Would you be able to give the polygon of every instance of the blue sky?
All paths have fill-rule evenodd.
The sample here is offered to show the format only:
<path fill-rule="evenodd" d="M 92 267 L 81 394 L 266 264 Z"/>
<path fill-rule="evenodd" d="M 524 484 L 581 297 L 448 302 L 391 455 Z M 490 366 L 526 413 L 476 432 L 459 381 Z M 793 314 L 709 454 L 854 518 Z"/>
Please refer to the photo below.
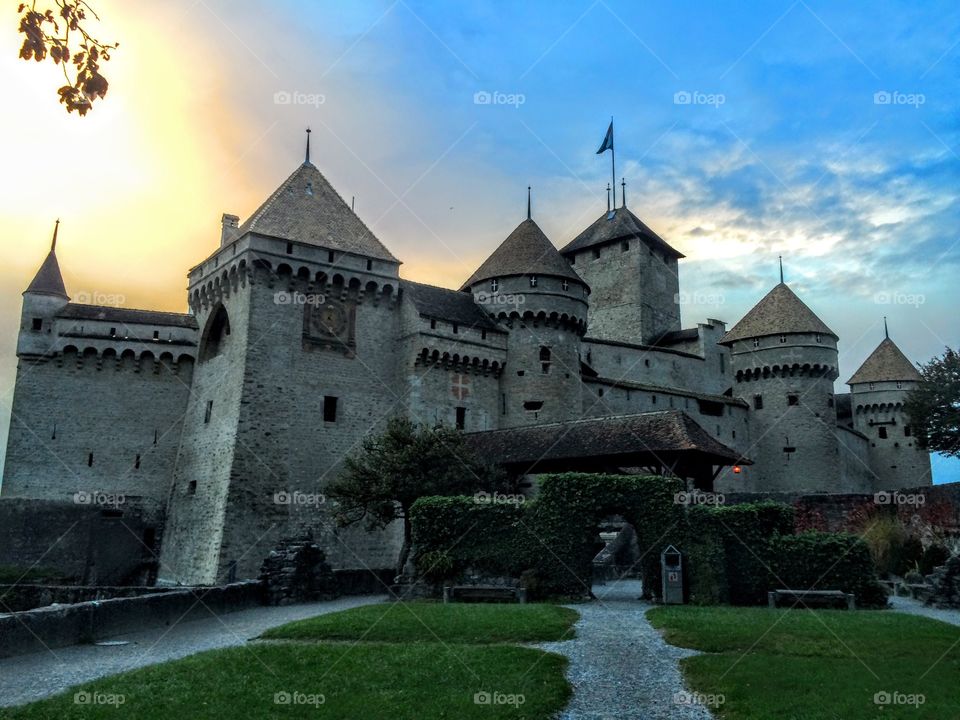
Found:
<path fill-rule="evenodd" d="M 215 203 L 195 217 L 184 209 L 162 255 L 98 257 L 99 277 L 65 236 L 62 262 L 68 285 L 120 293 L 138 305 L 185 310 L 184 270 L 216 247 L 221 211 L 247 216 L 302 160 L 304 127 L 311 125 L 314 161 L 403 264 L 404 277 L 457 288 L 525 215 L 526 185 L 533 185 L 534 216 L 556 245 L 565 244 L 604 211 L 610 161 L 595 154 L 611 115 L 616 119 L 617 177 L 626 177 L 628 206 L 687 257 L 680 269 L 683 322 L 688 327 L 711 316 L 734 324 L 777 280 L 777 256 L 783 254 L 787 281 L 841 338 L 839 389 L 883 337 L 882 318 L 889 315 L 891 335 L 912 361 L 925 360 L 958 343 L 960 181 L 957 80 L 960 63 L 960 6 L 955 2 L 572 2 L 256 2 L 252 0 L 179 0 L 136 10 L 153 36 L 177 38 L 171 62 L 191 69 L 175 88 L 143 70 L 136 88 L 118 79 L 103 107 L 118 107 L 143 88 L 155 88 L 155 99 L 184 94 L 178 116 L 193 118 L 192 143 L 215 170 L 208 178 L 193 167 L 179 182 L 149 193 L 158 205 L 137 211 L 158 216 L 191 196 Z M 8 266 L 30 265 L 0 287 L 11 307 L 42 256 L 49 219 L 37 219 L 35 262 L 10 253 Z M 99 197 L 130 188 L 129 172 L 98 176 Z M 936 462 L 936 479 L 960 481 L 960 462 Z M 12 314 L 0 318 L 4 358 L 12 357 Z M 122 39 L 112 62 L 119 67 L 137 52 Z M 478 104 L 474 98 L 484 91 L 511 102 Z M 64 226 L 78 233 L 93 219 L 78 216 Z M 109 263 L 120 264 L 106 281 L 101 274 Z M 149 264 L 146 280 L 130 263 Z M 11 193 L 11 213 L 24 200 Z M 154 165 L 164 162 L 160 139 Z M 117 4 L 116 16 L 134 11 Z"/>

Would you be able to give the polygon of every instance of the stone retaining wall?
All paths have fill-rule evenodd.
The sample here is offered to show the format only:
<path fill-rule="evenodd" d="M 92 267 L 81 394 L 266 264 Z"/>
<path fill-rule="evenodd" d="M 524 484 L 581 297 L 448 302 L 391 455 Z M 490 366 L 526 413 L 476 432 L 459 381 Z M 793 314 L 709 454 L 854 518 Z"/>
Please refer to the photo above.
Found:
<path fill-rule="evenodd" d="M 0 616 L 0 657 L 8 657 L 98 640 L 103 638 L 215 616 L 260 605 L 262 601 L 262 587 L 259 581 L 246 581 L 223 586 L 177 589 L 140 596 L 83 602 L 70 605 L 47 607 Z"/>

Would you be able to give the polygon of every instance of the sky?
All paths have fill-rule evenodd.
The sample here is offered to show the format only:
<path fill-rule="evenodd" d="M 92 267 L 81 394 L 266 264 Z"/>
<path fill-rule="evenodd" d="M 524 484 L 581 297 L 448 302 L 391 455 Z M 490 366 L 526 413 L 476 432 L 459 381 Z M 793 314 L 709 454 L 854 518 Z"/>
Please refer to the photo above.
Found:
<path fill-rule="evenodd" d="M 610 156 L 595 153 L 613 116 L 619 181 L 625 178 L 627 205 L 680 252 L 681 311 L 686 328 L 714 317 L 733 324 L 778 281 L 777 257 L 783 255 L 786 281 L 840 337 L 838 390 L 883 337 L 883 317 L 888 316 L 891 336 L 912 361 L 925 361 L 958 343 L 960 96 L 956 91 L 960 53 L 960 7 L 954 2 L 529 2 L 327 2 L 194 0 L 142 3 L 97 0 L 99 38 L 121 44 L 103 70 L 111 89 L 85 118 L 67 114 L 57 102 L 58 68 L 19 60 L 15 6 L 0 23 L 0 66 L 7 97 L 0 115 L 0 253 L 0 439 L 5 438 L 13 387 L 20 296 L 49 247 L 53 221 L 62 219 L 57 251 L 69 293 L 76 300 L 186 312 L 186 271 L 218 247 L 220 214 L 248 215 L 302 162 L 306 126 L 312 127 L 311 159 L 403 264 L 402 277 L 457 288 L 526 214 L 526 186 L 533 186 L 533 216 L 556 245 L 563 246 L 605 210 Z M 960 481 L 960 462 L 934 457 L 935 482 Z"/>

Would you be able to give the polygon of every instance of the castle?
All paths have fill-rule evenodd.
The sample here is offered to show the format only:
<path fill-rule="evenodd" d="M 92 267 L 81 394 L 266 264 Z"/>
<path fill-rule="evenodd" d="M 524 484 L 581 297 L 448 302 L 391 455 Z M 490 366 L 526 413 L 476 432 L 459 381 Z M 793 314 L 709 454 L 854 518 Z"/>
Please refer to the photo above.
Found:
<path fill-rule="evenodd" d="M 200 585 L 253 576 L 278 539 L 308 530 L 320 539 L 334 568 L 387 568 L 395 562 L 400 533 L 336 527 L 322 489 L 361 440 L 400 412 L 422 423 L 456 425 L 487 456 L 522 476 L 553 469 L 636 469 L 685 476 L 696 488 L 741 491 L 867 492 L 930 484 L 930 459 L 914 443 L 902 401 L 920 375 L 887 337 L 848 381 L 850 393 L 835 393 L 838 336 L 782 281 L 731 328 L 712 318 L 691 328 L 681 328 L 677 252 L 624 205 L 609 209 L 559 251 L 528 215 L 457 291 L 400 279 L 400 262 L 371 232 L 307 158 L 246 221 L 224 213 L 219 246 L 188 273 L 188 314 L 73 304 L 63 283 L 54 245 L 23 295 L 17 370 L 2 496 L 65 501 L 75 497 L 124 499 L 117 512 L 136 511 L 148 526 L 141 541 L 160 556 L 159 580 Z"/>

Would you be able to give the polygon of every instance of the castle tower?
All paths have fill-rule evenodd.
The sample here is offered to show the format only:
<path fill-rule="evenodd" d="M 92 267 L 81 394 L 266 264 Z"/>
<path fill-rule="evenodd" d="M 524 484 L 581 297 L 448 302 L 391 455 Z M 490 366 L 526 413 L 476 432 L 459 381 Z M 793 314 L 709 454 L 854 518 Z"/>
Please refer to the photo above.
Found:
<path fill-rule="evenodd" d="M 854 429 L 867 436 L 869 440 L 868 457 L 874 485 L 872 491 L 891 490 L 929 485 L 932 481 L 930 457 L 927 452 L 919 448 L 912 433 L 909 418 L 903 413 L 903 405 L 906 395 L 920 380 L 920 374 L 894 342 L 887 335 L 847 382 L 851 388 Z"/>
<path fill-rule="evenodd" d="M 463 285 L 460 290 L 472 292 L 476 301 L 503 327 L 509 331 L 507 343 L 507 363 L 500 380 L 500 427 L 562 421 L 582 417 L 582 404 L 580 390 L 580 340 L 586 329 L 589 287 L 570 266 L 527 212 L 529 217 L 520 224 Z"/>
<path fill-rule="evenodd" d="M 735 379 L 733 394 L 749 403 L 752 446 L 744 449 L 744 454 L 757 463 L 743 472 L 744 491 L 838 491 L 835 482 L 840 464 L 839 442 L 836 435 L 836 413 L 833 384 L 838 375 L 837 337 L 782 280 L 718 342 L 730 348 L 732 369 Z"/>
<path fill-rule="evenodd" d="M 591 289 L 588 327 L 589 337 L 638 344 L 650 344 L 668 332 L 680 330 L 678 260 L 684 256 L 661 238 L 624 205 L 604 214 L 561 250 L 562 254 Z"/>
<path fill-rule="evenodd" d="M 57 220 L 55 226 L 50 250 L 33 279 L 23 294 L 20 329 L 18 337 L 17 354 L 20 357 L 40 356 L 48 352 L 52 344 L 53 319 L 69 302 L 56 255 L 56 248 L 59 220 Z"/>
<path fill-rule="evenodd" d="M 309 159 L 309 149 L 305 160 L 241 226 L 234 215 L 224 215 L 219 249 L 189 273 L 189 301 L 201 329 L 199 355 L 170 496 L 167 537 L 163 545 L 161 580 L 201 584 L 256 576 L 261 562 L 283 537 L 310 532 L 327 548 L 328 560 L 337 567 L 390 567 L 395 560 L 392 544 L 377 536 L 341 540 L 322 494 L 327 481 L 336 476 L 346 455 L 401 406 L 397 365 L 383 347 L 398 337 L 398 261 L 376 238 Z"/>

